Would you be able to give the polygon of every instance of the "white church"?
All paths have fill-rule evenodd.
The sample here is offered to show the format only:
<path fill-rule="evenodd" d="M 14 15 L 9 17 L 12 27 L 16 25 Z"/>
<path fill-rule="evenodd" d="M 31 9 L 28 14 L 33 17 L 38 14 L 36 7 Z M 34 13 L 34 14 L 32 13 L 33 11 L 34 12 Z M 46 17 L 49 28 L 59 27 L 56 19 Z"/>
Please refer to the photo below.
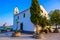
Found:
<path fill-rule="evenodd" d="M 14 10 L 14 18 L 13 25 L 14 29 L 18 28 L 18 30 L 22 30 L 29 31 L 34 31 L 34 25 L 31 21 L 30 18 L 31 14 L 30 13 L 30 9 L 27 9 L 21 12 L 20 13 L 17 6 Z M 44 16 L 46 16 L 47 20 L 48 18 L 48 13 L 47 12 L 41 4 L 40 7 L 42 11 L 41 15 Z"/>

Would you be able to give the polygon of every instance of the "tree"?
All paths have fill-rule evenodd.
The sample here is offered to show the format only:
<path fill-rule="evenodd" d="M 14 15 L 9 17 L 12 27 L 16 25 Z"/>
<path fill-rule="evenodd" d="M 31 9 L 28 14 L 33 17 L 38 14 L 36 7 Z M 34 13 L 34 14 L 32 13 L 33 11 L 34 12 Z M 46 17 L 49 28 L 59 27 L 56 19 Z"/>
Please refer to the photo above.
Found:
<path fill-rule="evenodd" d="M 35 25 L 36 29 L 36 31 L 35 35 L 36 33 L 39 38 L 40 31 L 38 29 L 39 27 L 38 26 L 42 27 L 42 31 L 43 29 L 43 28 L 47 26 L 48 25 L 48 21 L 46 17 L 41 15 L 41 13 L 42 11 L 38 2 L 38 0 L 32 0 L 32 4 L 30 8 L 31 17 L 30 18 L 32 23 Z"/>
<path fill-rule="evenodd" d="M 57 25 L 60 25 L 60 10 L 54 10 L 50 15 L 51 24 L 54 25 L 56 25 L 56 29 L 57 29 Z"/>
<path fill-rule="evenodd" d="M 30 18 L 33 24 L 36 25 L 37 28 L 37 25 L 41 26 L 42 28 L 48 25 L 48 21 L 45 16 L 42 16 L 41 13 L 42 12 L 40 6 L 38 2 L 38 0 L 32 0 L 32 4 L 30 8 L 31 17 Z"/>
<path fill-rule="evenodd" d="M 16 20 L 16 31 L 14 32 L 18 32 L 18 23 L 19 23 L 17 18 Z"/>
<path fill-rule="evenodd" d="M 18 24 L 19 22 L 17 18 L 16 20 L 16 29 L 14 33 L 13 32 L 12 37 L 17 37 L 21 36 L 21 34 L 18 30 Z"/>
<path fill-rule="evenodd" d="M 32 0 L 32 4 L 30 8 L 31 17 L 30 18 L 33 24 L 36 25 L 35 27 L 37 27 L 38 24 L 39 26 L 39 21 L 41 14 L 40 10 L 41 12 L 40 6 L 38 2 L 38 0 Z"/>
<path fill-rule="evenodd" d="M 40 5 L 39 5 L 37 0 L 32 0 L 32 4 L 30 8 L 31 17 L 30 18 L 33 24 L 38 25 L 39 23 L 39 19 L 38 21 L 40 14 L 41 16 L 40 12 L 41 8 L 40 10 Z"/>

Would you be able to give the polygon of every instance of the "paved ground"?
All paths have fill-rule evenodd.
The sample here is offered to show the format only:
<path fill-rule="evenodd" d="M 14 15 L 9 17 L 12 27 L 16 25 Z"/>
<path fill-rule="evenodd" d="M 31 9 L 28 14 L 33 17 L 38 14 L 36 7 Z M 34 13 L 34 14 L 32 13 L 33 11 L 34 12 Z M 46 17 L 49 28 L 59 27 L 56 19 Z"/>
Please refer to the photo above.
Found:
<path fill-rule="evenodd" d="M 41 39 L 36 39 L 32 38 L 32 35 L 30 34 L 22 34 L 22 36 L 20 37 L 11 37 L 12 32 L 7 32 L 9 33 L 0 33 L 0 40 L 60 40 L 60 33 L 49 33 L 45 35 L 45 38 Z"/>

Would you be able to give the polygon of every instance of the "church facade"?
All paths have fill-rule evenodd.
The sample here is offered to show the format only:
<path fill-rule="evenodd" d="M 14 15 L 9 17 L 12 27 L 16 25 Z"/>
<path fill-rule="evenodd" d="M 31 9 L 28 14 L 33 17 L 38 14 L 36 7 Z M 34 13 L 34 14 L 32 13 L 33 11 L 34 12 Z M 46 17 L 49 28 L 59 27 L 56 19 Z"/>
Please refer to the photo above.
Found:
<path fill-rule="evenodd" d="M 30 31 L 34 31 L 34 25 L 31 21 L 30 18 L 31 14 L 30 13 L 30 9 L 27 9 L 21 12 L 20 13 L 17 7 L 14 9 L 14 18 L 13 23 L 14 31 L 17 27 L 19 31 L 20 30 Z M 46 16 L 47 20 L 48 18 L 48 14 L 46 10 L 44 9 L 42 5 L 40 5 L 40 7 L 42 11 L 41 15 L 44 16 Z"/>

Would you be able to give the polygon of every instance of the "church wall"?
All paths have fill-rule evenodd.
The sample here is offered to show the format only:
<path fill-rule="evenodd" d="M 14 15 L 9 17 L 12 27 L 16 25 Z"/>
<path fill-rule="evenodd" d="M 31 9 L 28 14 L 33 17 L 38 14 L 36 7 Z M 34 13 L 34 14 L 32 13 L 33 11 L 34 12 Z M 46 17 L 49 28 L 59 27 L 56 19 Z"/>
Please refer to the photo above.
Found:
<path fill-rule="evenodd" d="M 14 21 L 14 29 L 16 29 L 16 19 L 18 19 L 19 22 L 18 25 L 18 30 L 20 30 L 20 26 L 22 25 L 19 24 L 23 23 L 23 30 L 30 31 L 34 31 L 34 26 L 30 19 L 30 10 L 25 11 L 20 13 L 18 13 L 20 14 L 15 16 Z M 25 18 L 24 16 L 25 13 Z M 18 16 L 19 16 L 19 20 L 18 17 Z"/>

